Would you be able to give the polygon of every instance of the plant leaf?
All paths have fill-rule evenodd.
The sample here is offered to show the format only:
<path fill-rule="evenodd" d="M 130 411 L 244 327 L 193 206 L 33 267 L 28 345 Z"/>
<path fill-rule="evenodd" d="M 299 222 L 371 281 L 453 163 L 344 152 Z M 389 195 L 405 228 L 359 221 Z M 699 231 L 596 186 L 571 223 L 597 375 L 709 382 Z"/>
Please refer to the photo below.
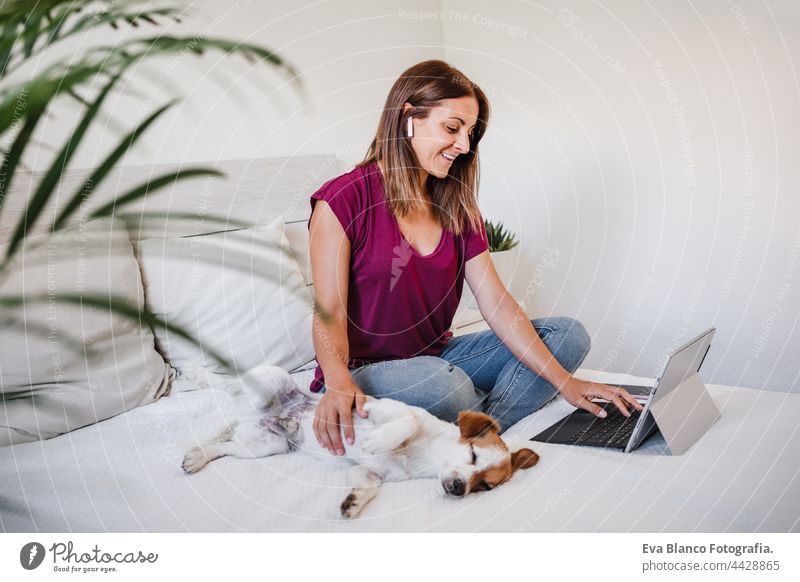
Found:
<path fill-rule="evenodd" d="M 256 225 L 251 222 L 246 222 L 223 215 L 207 214 L 202 214 L 187 212 L 179 212 L 171 211 L 167 212 L 151 211 L 145 211 L 136 213 L 114 212 L 115 216 L 119 217 L 126 221 L 131 221 L 139 219 L 141 224 L 141 219 L 167 219 L 176 218 L 190 220 L 195 222 L 199 219 L 208 221 L 212 223 L 218 223 L 225 227 L 220 232 L 226 230 L 235 230 L 247 228 L 251 228 Z"/>
<path fill-rule="evenodd" d="M 44 14 L 33 11 L 23 25 L 23 31 L 39 30 L 41 21 L 43 20 Z M 29 58 L 33 52 L 34 47 L 39 37 L 38 35 L 30 34 L 23 35 L 24 41 L 22 51 L 25 58 Z"/>
<path fill-rule="evenodd" d="M 28 231 L 35 223 L 50 198 L 54 195 L 56 186 L 78 146 L 107 96 L 120 77 L 120 73 L 113 76 L 101 90 L 99 95 L 88 109 L 78 125 L 75 131 L 69 138 L 41 181 L 17 227 L 9 245 L 5 261 L 9 260 Z"/>
<path fill-rule="evenodd" d="M 510 234 L 501 223 L 495 224 L 488 220 L 484 219 L 484 224 L 487 235 L 487 240 L 490 252 L 498 252 L 511 249 L 517 246 L 518 242 L 515 235 Z"/>
<path fill-rule="evenodd" d="M 113 312 L 137 323 L 141 326 L 149 325 L 152 329 L 157 327 L 177 335 L 199 347 L 226 369 L 230 371 L 235 371 L 234 366 L 223 356 L 214 350 L 205 346 L 180 326 L 170 323 L 151 312 L 146 306 L 142 309 L 135 305 L 131 305 L 125 298 L 113 296 L 82 294 L 57 294 L 55 295 L 41 295 L 22 297 L 0 297 L 0 306 L 9 307 L 14 307 L 31 302 L 61 301 L 74 304 L 81 307 L 92 307 Z"/>
<path fill-rule="evenodd" d="M 0 4 L 0 26 L 4 27 L 0 44 L 0 78 L 16 69 L 27 60 L 37 55 L 50 46 L 68 37 L 107 25 L 115 28 L 118 21 L 128 21 L 134 26 L 138 26 L 137 19 L 142 19 L 157 25 L 156 17 L 165 17 L 175 20 L 185 11 L 180 7 L 150 8 L 145 0 L 128 0 L 124 2 L 107 3 L 105 11 L 84 11 L 85 6 L 99 6 L 96 0 L 37 0 L 36 2 L 12 0 Z M 20 34 L 9 34 L 7 28 L 11 25 L 17 26 L 24 23 Z M 15 65 L 10 69 L 6 68 L 13 60 Z M 140 10 L 136 5 L 143 5 Z"/>
<path fill-rule="evenodd" d="M 55 221 L 53 230 L 60 228 L 66 221 L 79 207 L 83 199 L 88 197 L 91 193 L 103 180 L 117 163 L 127 152 L 152 123 L 169 108 L 174 105 L 176 101 L 172 101 L 157 110 L 126 135 L 120 143 L 93 172 L 87 179 L 76 191 Z"/>
<path fill-rule="evenodd" d="M 30 333 L 45 338 L 51 337 L 53 331 L 48 324 L 39 324 L 8 314 L 6 309 L 0 321 L 0 326 L 5 330 L 17 326 L 24 328 L 26 334 Z M 66 339 L 65 346 L 79 354 L 95 355 L 98 351 L 92 346 L 87 346 L 77 337 L 63 330 L 59 330 L 59 336 Z M 80 351 L 74 346 L 81 345 Z M 28 298 L 22 297 L 23 303 Z M 2 299 L 8 299 L 7 297 Z M 12 305 L 17 306 L 18 304 Z"/>
<path fill-rule="evenodd" d="M 224 173 L 216 170 L 204 168 L 194 168 L 190 169 L 184 169 L 161 176 L 134 188 L 113 201 L 96 210 L 91 214 L 91 218 L 96 218 L 109 215 L 114 213 L 116 207 L 124 205 L 144 196 L 153 191 L 178 180 L 198 176 L 205 176 L 224 177 Z"/>
<path fill-rule="evenodd" d="M 31 111 L 17 136 L 9 151 L 3 160 L 2 166 L 0 166 L 0 212 L 2 211 L 3 203 L 8 192 L 25 149 L 41 117 L 41 112 Z"/>
<path fill-rule="evenodd" d="M 0 26 L 0 79 L 4 74 L 10 62 L 15 39 L 17 36 L 17 30 L 19 26 L 19 22 L 14 18 L 3 22 Z"/>

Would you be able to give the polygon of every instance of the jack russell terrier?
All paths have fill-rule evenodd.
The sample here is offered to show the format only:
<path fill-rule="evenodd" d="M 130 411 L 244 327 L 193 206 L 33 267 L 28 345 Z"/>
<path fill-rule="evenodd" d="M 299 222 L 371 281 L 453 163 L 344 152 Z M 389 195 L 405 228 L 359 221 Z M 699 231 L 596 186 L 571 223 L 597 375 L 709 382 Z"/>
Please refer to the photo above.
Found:
<path fill-rule="evenodd" d="M 353 414 L 355 443 L 345 447 L 345 457 L 354 464 L 347 473 L 354 487 L 341 504 L 341 515 L 346 518 L 355 518 L 375 496 L 382 482 L 437 477 L 448 495 L 461 497 L 472 492 L 490 490 L 509 479 L 517 469 L 529 468 L 537 463 L 539 456 L 527 447 L 511 453 L 499 434 L 499 426 L 493 418 L 482 413 L 467 411 L 459 413 L 457 426 L 439 419 L 420 407 L 412 406 L 393 399 L 367 397 L 364 407 L 368 418 Z M 192 448 L 183 458 L 182 469 L 192 475 L 216 459 L 228 455 L 240 458 L 258 458 L 297 450 L 331 459 L 331 454 L 317 442 L 312 426 L 316 400 L 298 390 L 288 372 L 276 366 L 258 366 L 241 377 L 239 402 L 235 418 L 227 424 L 218 436 L 203 446 Z"/>

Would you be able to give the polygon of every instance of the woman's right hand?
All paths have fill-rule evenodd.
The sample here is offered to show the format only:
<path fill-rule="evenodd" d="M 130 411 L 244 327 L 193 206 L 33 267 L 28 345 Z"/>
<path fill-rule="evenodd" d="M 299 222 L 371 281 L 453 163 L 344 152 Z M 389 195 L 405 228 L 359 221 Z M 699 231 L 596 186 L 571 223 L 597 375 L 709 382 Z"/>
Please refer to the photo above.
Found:
<path fill-rule="evenodd" d="M 320 445 L 328 449 L 334 455 L 345 455 L 341 435 L 343 427 L 346 441 L 352 445 L 354 441 L 354 434 L 352 416 L 353 407 L 355 403 L 356 411 L 362 418 L 367 418 L 367 414 L 363 408 L 366 398 L 364 393 L 352 380 L 334 387 L 326 385 L 323 396 L 317 405 L 313 425 L 313 429 Z"/>

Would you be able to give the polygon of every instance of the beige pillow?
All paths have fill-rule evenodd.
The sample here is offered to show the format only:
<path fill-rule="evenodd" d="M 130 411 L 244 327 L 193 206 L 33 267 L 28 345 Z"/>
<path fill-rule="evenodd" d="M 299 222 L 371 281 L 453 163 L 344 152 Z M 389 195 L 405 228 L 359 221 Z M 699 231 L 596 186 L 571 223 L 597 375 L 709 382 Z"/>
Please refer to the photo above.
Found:
<path fill-rule="evenodd" d="M 312 330 L 313 301 L 285 235 L 283 217 L 278 217 L 268 225 L 182 238 L 145 240 L 138 243 L 137 254 L 141 265 L 147 302 L 152 311 L 170 323 L 180 326 L 201 342 L 200 347 L 162 329 L 155 330 L 158 346 L 167 361 L 183 374 L 205 372 L 226 375 L 245 372 L 265 362 L 293 372 L 314 361 Z M 207 353 L 209 349 L 223 357 L 234 366 L 235 371 L 225 369 Z"/>
<path fill-rule="evenodd" d="M 26 301 L 17 308 L 2 310 L 0 332 L 0 446 L 49 438 L 99 421 L 154 401 L 168 392 L 175 373 L 155 349 L 153 334 L 149 327 L 106 309 L 59 301 L 60 294 L 113 296 L 140 310 L 144 303 L 140 273 L 124 223 L 115 218 L 96 220 L 62 230 L 51 236 L 36 237 L 25 243 L 6 270 L 0 273 L 0 297 L 26 296 Z M 8 245 L 1 245 L 0 256 L 5 257 Z M 45 296 L 45 301 L 32 301 L 35 296 Z"/>

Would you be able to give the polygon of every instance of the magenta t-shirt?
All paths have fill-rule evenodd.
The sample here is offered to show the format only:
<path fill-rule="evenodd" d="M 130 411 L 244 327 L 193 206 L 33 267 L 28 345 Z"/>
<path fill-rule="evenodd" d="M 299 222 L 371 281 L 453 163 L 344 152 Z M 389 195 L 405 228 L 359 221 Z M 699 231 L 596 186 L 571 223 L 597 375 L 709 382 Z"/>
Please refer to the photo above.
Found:
<path fill-rule="evenodd" d="M 310 199 L 312 212 L 317 199 L 326 201 L 342 225 L 351 245 L 348 302 L 349 369 L 370 363 L 426 355 L 438 356 L 452 334 L 450 327 L 461 298 L 465 262 L 489 248 L 482 222 L 480 233 L 468 229 L 458 237 L 448 230 L 443 230 L 439 244 L 430 255 L 421 256 L 405 239 L 385 199 L 382 177 L 377 163 L 373 162 L 326 182 Z M 318 365 L 309 390 L 317 393 L 324 385 L 323 369 Z"/>

